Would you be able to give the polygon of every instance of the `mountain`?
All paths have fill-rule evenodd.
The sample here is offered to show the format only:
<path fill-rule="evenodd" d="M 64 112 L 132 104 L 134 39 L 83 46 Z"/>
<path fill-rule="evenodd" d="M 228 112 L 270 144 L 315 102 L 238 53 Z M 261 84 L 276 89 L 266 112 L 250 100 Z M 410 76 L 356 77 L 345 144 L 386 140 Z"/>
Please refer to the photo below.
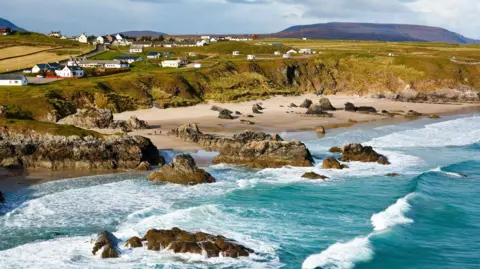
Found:
<path fill-rule="evenodd" d="M 479 44 L 480 40 L 476 40 L 465 37 L 459 34 L 442 28 L 418 25 L 396 24 L 353 23 L 334 22 L 330 23 L 294 26 L 272 35 L 278 37 L 299 38 L 304 37 L 312 39 L 343 40 L 367 40 L 390 41 L 410 41 L 455 43 L 462 44 Z"/>
<path fill-rule="evenodd" d="M 145 31 L 130 31 L 120 32 L 120 34 L 122 34 L 126 36 L 133 37 L 139 37 L 146 36 L 157 37 L 161 35 L 166 35 L 165 33 L 153 31 L 143 30 Z"/>
<path fill-rule="evenodd" d="M 5 19 L 1 18 L 0 19 L 0 27 L 8 27 L 12 29 L 10 30 L 21 31 L 26 31 L 26 30 L 17 26 L 11 22 Z"/>

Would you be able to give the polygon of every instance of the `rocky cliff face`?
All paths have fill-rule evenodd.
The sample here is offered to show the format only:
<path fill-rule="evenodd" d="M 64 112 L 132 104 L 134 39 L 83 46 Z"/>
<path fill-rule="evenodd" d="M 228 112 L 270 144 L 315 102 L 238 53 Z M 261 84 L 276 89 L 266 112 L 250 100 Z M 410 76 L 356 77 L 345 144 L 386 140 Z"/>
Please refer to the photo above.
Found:
<path fill-rule="evenodd" d="M 111 110 L 107 109 L 80 109 L 74 114 L 64 118 L 57 122 L 60 124 L 67 124 L 76 126 L 81 128 L 94 129 L 121 129 L 122 131 L 129 132 L 133 130 L 140 129 L 150 129 L 149 125 L 144 121 L 140 120 L 134 116 L 129 119 L 125 121 L 118 120 L 114 120 L 113 114 Z"/>
<path fill-rule="evenodd" d="M 117 169 L 135 169 L 143 162 L 147 162 L 154 165 L 164 163 L 163 158 L 159 154 L 158 149 L 153 145 L 149 139 L 138 136 L 107 136 L 98 138 L 91 136 L 84 137 L 74 136 L 64 136 L 44 134 L 40 134 L 33 131 L 18 133 L 4 129 L 0 131 L 0 166 L 5 167 L 32 168 L 46 168 L 54 170 L 67 169 L 104 169 L 108 170 Z"/>
<path fill-rule="evenodd" d="M 232 138 L 218 137 L 211 135 L 202 133 L 196 124 L 192 124 L 182 126 L 169 132 L 169 135 L 174 136 L 189 142 L 197 143 L 207 150 L 217 151 L 221 154 L 213 159 L 213 163 L 220 163 L 241 164 L 258 168 L 275 168 L 288 165 L 305 167 L 312 166 L 313 159 L 309 151 L 304 144 L 298 141 L 287 142 L 277 135 L 271 135 L 260 132 L 252 132 L 248 131 L 234 135 Z"/>

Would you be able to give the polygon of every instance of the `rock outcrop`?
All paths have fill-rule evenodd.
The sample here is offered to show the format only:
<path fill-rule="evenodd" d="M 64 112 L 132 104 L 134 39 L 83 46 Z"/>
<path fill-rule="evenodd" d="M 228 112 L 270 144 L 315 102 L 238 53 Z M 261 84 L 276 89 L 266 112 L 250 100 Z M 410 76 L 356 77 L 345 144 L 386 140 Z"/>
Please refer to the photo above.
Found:
<path fill-rule="evenodd" d="M 340 164 L 340 163 L 337 159 L 333 158 L 325 158 L 322 163 L 322 167 L 325 169 L 343 169 L 348 168 L 348 166 Z"/>
<path fill-rule="evenodd" d="M 409 110 L 406 114 L 405 117 L 408 118 L 417 118 L 422 116 L 423 114 L 413 110 Z"/>
<path fill-rule="evenodd" d="M 303 173 L 302 178 L 304 178 L 314 180 L 320 179 L 325 180 L 323 179 L 328 179 L 328 177 L 326 176 L 320 175 L 314 172 L 308 172 L 304 174 Z"/>
<path fill-rule="evenodd" d="M 431 119 L 438 119 L 441 117 L 435 114 L 431 114 L 427 117 Z"/>
<path fill-rule="evenodd" d="M 320 108 L 324 111 L 334 111 L 337 109 L 334 107 L 333 106 L 328 98 L 321 98 L 319 102 Z"/>
<path fill-rule="evenodd" d="M 316 116 L 321 117 L 333 117 L 333 115 L 328 113 L 324 111 L 323 110 L 320 104 L 312 104 L 308 109 L 306 113 L 306 115 Z"/>
<path fill-rule="evenodd" d="M 361 162 L 376 162 L 380 164 L 386 165 L 390 164 L 387 158 L 383 155 L 377 153 L 373 148 L 369 146 L 365 146 L 365 147 L 360 144 L 347 144 L 342 147 L 342 156 L 341 160 L 344 162 L 358 161 Z"/>
<path fill-rule="evenodd" d="M 232 116 L 230 111 L 226 109 L 224 109 L 220 111 L 219 114 L 218 118 L 223 119 L 232 120 L 234 119 L 233 116 Z"/>
<path fill-rule="evenodd" d="M 310 106 L 314 103 L 309 99 L 305 99 L 300 105 L 301 108 L 308 108 L 306 109 L 310 108 Z"/>
<path fill-rule="evenodd" d="M 342 149 L 338 147 L 334 146 L 335 147 L 331 147 L 329 150 L 330 153 L 342 153 Z"/>
<path fill-rule="evenodd" d="M 146 243 L 148 250 L 160 251 L 166 249 L 178 253 L 206 254 L 209 257 L 219 257 L 219 256 L 235 258 L 248 256 L 254 251 L 231 240 L 219 235 L 216 236 L 202 232 L 192 233 L 176 228 L 169 230 L 159 230 L 153 229 L 149 230 L 141 240 L 148 242 Z"/>
<path fill-rule="evenodd" d="M 363 106 L 357 107 L 352 103 L 348 102 L 346 103 L 345 104 L 345 111 L 351 112 L 355 112 L 372 113 L 377 113 L 377 110 L 373 107 L 367 106 Z"/>
<path fill-rule="evenodd" d="M 287 142 L 277 135 L 270 135 L 260 132 L 253 132 L 247 131 L 237 134 L 232 137 L 219 137 L 201 133 L 196 124 L 192 124 L 182 126 L 169 132 L 169 135 L 177 137 L 185 141 L 197 143 L 205 149 L 212 151 L 218 151 L 220 154 L 213 159 L 213 163 L 243 164 L 251 167 L 262 168 L 275 168 L 288 165 L 295 166 L 312 166 L 313 162 L 313 158 L 304 144 L 298 141 Z"/>
<path fill-rule="evenodd" d="M 80 169 L 84 170 L 91 169 L 103 170 L 124 169 L 135 169 L 143 162 L 147 162 L 152 165 L 163 164 L 164 160 L 159 154 L 158 150 L 149 139 L 138 136 L 101 136 L 97 137 L 91 136 L 82 137 L 76 136 L 64 136 L 44 134 L 40 134 L 33 131 L 22 132 L 22 133 L 10 131 L 6 128 L 0 129 L 0 167 L 23 168 L 45 168 L 54 170 L 69 169 Z"/>
<path fill-rule="evenodd" d="M 139 248 L 143 247 L 142 240 L 138 237 L 132 237 L 126 241 L 125 247 L 130 248 Z"/>
<path fill-rule="evenodd" d="M 205 183 L 212 183 L 216 180 L 208 173 L 202 169 L 198 168 L 194 160 L 190 155 L 186 154 L 182 154 L 174 157 L 173 162 L 160 168 L 160 170 L 153 173 L 149 175 L 148 179 L 151 181 L 160 182 L 165 182 L 177 184 L 188 185 L 193 185 Z"/>
<path fill-rule="evenodd" d="M 120 129 L 125 132 L 129 132 L 133 130 L 144 129 L 149 129 L 150 127 L 145 121 L 139 120 L 136 116 L 131 116 L 127 121 L 114 120 L 111 110 L 105 109 L 82 109 L 77 111 L 77 113 L 66 117 L 58 121 L 58 124 L 64 124 L 73 125 L 81 128 L 92 129 Z"/>
<path fill-rule="evenodd" d="M 319 127 L 315 130 L 317 134 L 321 134 L 322 135 L 326 134 L 326 131 L 324 127 L 322 126 Z"/>
<path fill-rule="evenodd" d="M 105 232 L 100 233 L 97 238 L 94 244 L 94 246 L 92 252 L 93 255 L 96 255 L 99 250 L 101 250 L 101 258 L 105 259 L 108 258 L 117 258 L 119 257 L 121 253 L 119 248 L 118 247 L 119 240 L 111 233 L 107 231 L 103 231 Z"/>

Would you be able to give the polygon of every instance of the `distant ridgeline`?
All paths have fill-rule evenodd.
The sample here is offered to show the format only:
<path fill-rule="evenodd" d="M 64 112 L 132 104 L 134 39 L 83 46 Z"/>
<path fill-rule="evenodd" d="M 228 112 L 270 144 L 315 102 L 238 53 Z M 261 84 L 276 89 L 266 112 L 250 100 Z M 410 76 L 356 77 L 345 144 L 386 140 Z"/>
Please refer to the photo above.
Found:
<path fill-rule="evenodd" d="M 293 38 L 326 39 L 329 40 L 365 40 L 388 41 L 406 41 L 429 42 L 439 42 L 465 44 L 480 44 L 480 40 L 476 40 L 465 37 L 459 34 L 442 28 L 417 25 L 395 24 L 352 23 L 339 23 L 335 22 L 331 23 L 293 26 L 272 35 L 276 37 Z"/>
<path fill-rule="evenodd" d="M 0 28 L 9 28 L 13 31 L 26 31 L 26 30 L 17 26 L 11 22 L 7 20 L 0 17 Z"/>

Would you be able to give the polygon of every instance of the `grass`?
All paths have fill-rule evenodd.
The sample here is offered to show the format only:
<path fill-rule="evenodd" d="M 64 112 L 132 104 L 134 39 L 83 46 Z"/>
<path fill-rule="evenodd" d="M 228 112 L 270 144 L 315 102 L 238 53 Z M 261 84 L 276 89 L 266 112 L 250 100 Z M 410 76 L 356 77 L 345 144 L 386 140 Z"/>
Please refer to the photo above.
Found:
<path fill-rule="evenodd" d="M 0 119 L 0 128 L 10 130 L 21 133 L 25 132 L 34 131 L 41 134 L 48 134 L 62 136 L 77 136 L 81 137 L 92 136 L 97 138 L 101 138 L 105 136 L 97 132 L 92 131 L 83 129 L 70 125 L 62 125 L 44 122 L 33 120 L 11 119 L 4 119 Z"/>

